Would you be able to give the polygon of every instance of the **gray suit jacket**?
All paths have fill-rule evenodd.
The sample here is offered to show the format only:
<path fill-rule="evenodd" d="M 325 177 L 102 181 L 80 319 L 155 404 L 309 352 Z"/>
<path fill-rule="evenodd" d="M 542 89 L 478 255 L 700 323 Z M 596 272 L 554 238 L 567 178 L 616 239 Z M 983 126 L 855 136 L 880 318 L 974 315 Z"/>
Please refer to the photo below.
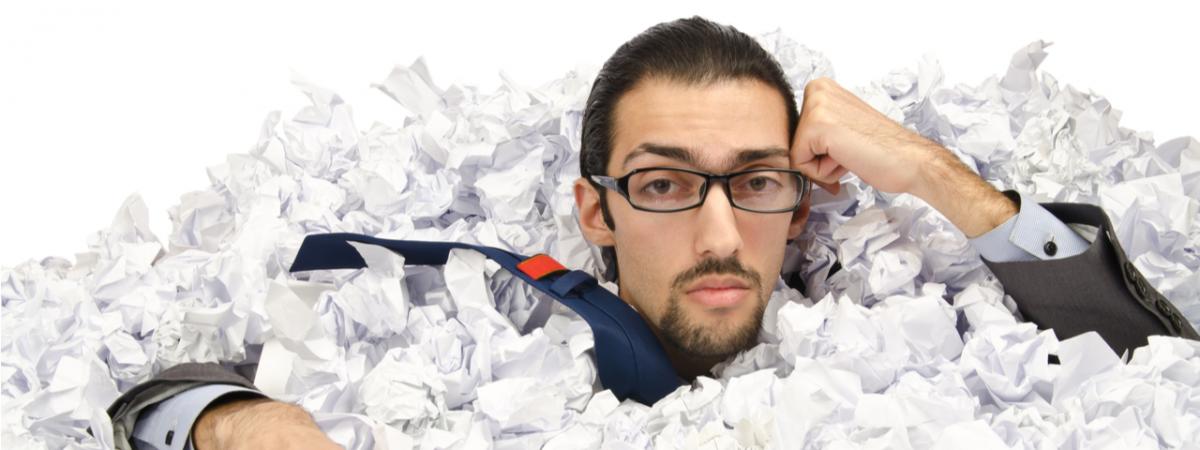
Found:
<path fill-rule="evenodd" d="M 985 261 L 1013 298 L 1024 317 L 1044 329 L 1051 327 L 1062 340 L 1089 331 L 1097 331 L 1118 354 L 1145 345 L 1149 335 L 1168 335 L 1200 340 L 1200 336 L 1173 305 L 1147 283 L 1118 245 L 1109 219 L 1100 208 L 1092 205 L 1051 203 L 1041 205 L 1064 222 L 1087 225 L 1098 228 L 1097 236 L 1085 253 L 1060 260 L 998 263 Z M 151 380 L 134 387 L 115 401 L 108 411 L 116 427 L 126 427 L 115 435 L 118 440 L 126 437 L 139 410 L 197 383 L 223 383 L 254 387 L 247 379 L 214 363 L 204 364 L 183 364 L 164 371 Z"/>
<path fill-rule="evenodd" d="M 1199 336 L 1176 307 L 1148 284 L 1117 243 L 1115 232 L 1106 214 L 1097 206 L 1081 204 L 1050 203 L 1041 205 L 1063 222 L 1097 227 L 1097 236 L 1085 253 L 1059 260 L 999 263 L 984 261 L 990 270 L 997 276 L 1026 319 L 1043 328 L 1052 328 L 1061 340 L 1089 331 L 1097 331 L 1118 354 L 1145 345 L 1149 335 L 1168 335 L 1200 340 Z"/>

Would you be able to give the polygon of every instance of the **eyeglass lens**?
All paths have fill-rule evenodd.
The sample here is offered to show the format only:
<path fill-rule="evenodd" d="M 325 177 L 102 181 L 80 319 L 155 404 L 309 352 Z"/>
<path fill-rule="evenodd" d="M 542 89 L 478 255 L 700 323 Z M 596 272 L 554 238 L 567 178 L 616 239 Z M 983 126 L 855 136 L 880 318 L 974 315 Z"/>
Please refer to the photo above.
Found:
<path fill-rule="evenodd" d="M 674 170 L 651 170 L 636 173 L 629 178 L 627 189 L 631 203 L 638 207 L 655 210 L 673 210 L 691 207 L 701 203 L 706 177 L 693 173 Z M 802 190 L 802 183 L 799 177 L 792 173 L 781 171 L 755 171 L 734 176 L 728 180 L 731 200 L 737 207 L 758 211 L 774 211 L 792 208 L 797 202 Z"/>

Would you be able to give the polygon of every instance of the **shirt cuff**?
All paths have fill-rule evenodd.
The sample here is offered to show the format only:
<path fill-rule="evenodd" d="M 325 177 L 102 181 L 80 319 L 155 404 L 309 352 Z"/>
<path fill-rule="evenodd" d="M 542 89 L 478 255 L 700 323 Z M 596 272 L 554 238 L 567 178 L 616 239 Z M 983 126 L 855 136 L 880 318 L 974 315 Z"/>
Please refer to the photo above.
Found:
<path fill-rule="evenodd" d="M 1040 205 L 1013 191 L 1005 191 L 1007 196 L 1018 204 L 1019 212 L 996 228 L 969 241 L 984 259 L 991 262 L 1011 262 L 1062 259 L 1082 254 L 1089 248 L 1090 243 Z"/>
<path fill-rule="evenodd" d="M 237 393 L 248 393 L 263 397 L 260 392 L 240 386 L 225 384 L 210 384 L 189 389 L 144 410 L 138 417 L 131 438 L 134 448 L 141 449 L 176 450 L 191 449 L 190 435 L 193 425 L 200 415 L 209 405 L 225 396 Z"/>

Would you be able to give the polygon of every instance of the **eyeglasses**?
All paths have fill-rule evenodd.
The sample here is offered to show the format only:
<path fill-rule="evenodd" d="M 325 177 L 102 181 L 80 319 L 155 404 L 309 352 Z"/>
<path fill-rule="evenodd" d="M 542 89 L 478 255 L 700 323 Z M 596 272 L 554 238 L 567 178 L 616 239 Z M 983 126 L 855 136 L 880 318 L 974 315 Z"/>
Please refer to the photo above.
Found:
<path fill-rule="evenodd" d="M 754 169 L 721 175 L 679 168 L 639 168 L 619 178 L 597 175 L 590 176 L 592 181 L 603 187 L 611 189 L 625 197 L 632 207 L 639 210 L 654 212 L 675 212 L 695 208 L 703 204 L 709 187 L 714 180 L 722 182 L 726 194 L 735 208 L 758 213 L 779 213 L 796 211 L 811 188 L 808 178 L 798 171 L 781 169 Z"/>

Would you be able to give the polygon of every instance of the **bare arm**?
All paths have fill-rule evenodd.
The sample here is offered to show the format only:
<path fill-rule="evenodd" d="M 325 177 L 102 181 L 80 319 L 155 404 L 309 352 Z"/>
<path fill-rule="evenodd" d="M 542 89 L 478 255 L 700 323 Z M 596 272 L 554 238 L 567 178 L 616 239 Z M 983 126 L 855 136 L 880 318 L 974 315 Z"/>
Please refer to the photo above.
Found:
<path fill-rule="evenodd" d="M 928 145 L 937 146 L 936 150 L 930 151 L 930 158 L 920 165 L 925 169 L 920 172 L 921 179 L 912 189 L 911 193 L 921 199 L 940 212 L 969 238 L 974 238 L 996 228 L 1018 212 L 1017 206 L 1008 198 L 972 171 L 948 151 L 926 139 Z"/>
<path fill-rule="evenodd" d="M 194 428 L 192 436 L 194 448 L 198 450 L 227 449 L 288 449 L 293 448 L 316 449 L 337 449 L 341 447 L 331 441 L 318 427 L 309 413 L 297 405 L 259 398 L 239 400 L 223 403 L 210 407 L 201 415 Z"/>
<path fill-rule="evenodd" d="M 949 150 L 895 122 L 831 80 L 818 78 L 806 85 L 800 121 L 791 147 L 792 165 L 829 190 L 837 192 L 839 177 L 851 171 L 879 191 L 912 194 L 938 210 L 969 238 L 975 238 L 995 230 L 1019 212 L 1017 204 L 974 173 Z M 1045 328 L 1054 328 L 1061 338 L 1096 330 L 1118 352 L 1145 345 L 1148 335 L 1165 334 L 1194 338 L 1198 336 L 1171 302 L 1152 289 L 1123 252 L 1102 209 L 1089 205 L 1053 204 L 1053 221 L 1083 223 L 1100 228 L 1096 239 L 1083 252 L 1052 260 L 1056 250 L 1049 246 L 1040 255 L 1005 238 L 1000 245 L 1009 245 L 1030 256 L 1029 260 L 984 261 L 1016 301 L 1026 318 Z M 1046 220 L 1040 233 L 1050 234 L 1055 225 Z"/>
<path fill-rule="evenodd" d="M 793 139 L 792 152 L 793 165 L 826 189 L 837 192 L 839 178 L 847 172 L 853 172 L 868 184 L 884 192 L 912 194 L 924 200 L 944 215 L 968 237 L 975 237 L 992 230 L 1017 213 L 1015 204 L 968 168 L 945 148 L 890 119 L 829 78 L 812 80 L 806 87 L 799 126 Z"/>

